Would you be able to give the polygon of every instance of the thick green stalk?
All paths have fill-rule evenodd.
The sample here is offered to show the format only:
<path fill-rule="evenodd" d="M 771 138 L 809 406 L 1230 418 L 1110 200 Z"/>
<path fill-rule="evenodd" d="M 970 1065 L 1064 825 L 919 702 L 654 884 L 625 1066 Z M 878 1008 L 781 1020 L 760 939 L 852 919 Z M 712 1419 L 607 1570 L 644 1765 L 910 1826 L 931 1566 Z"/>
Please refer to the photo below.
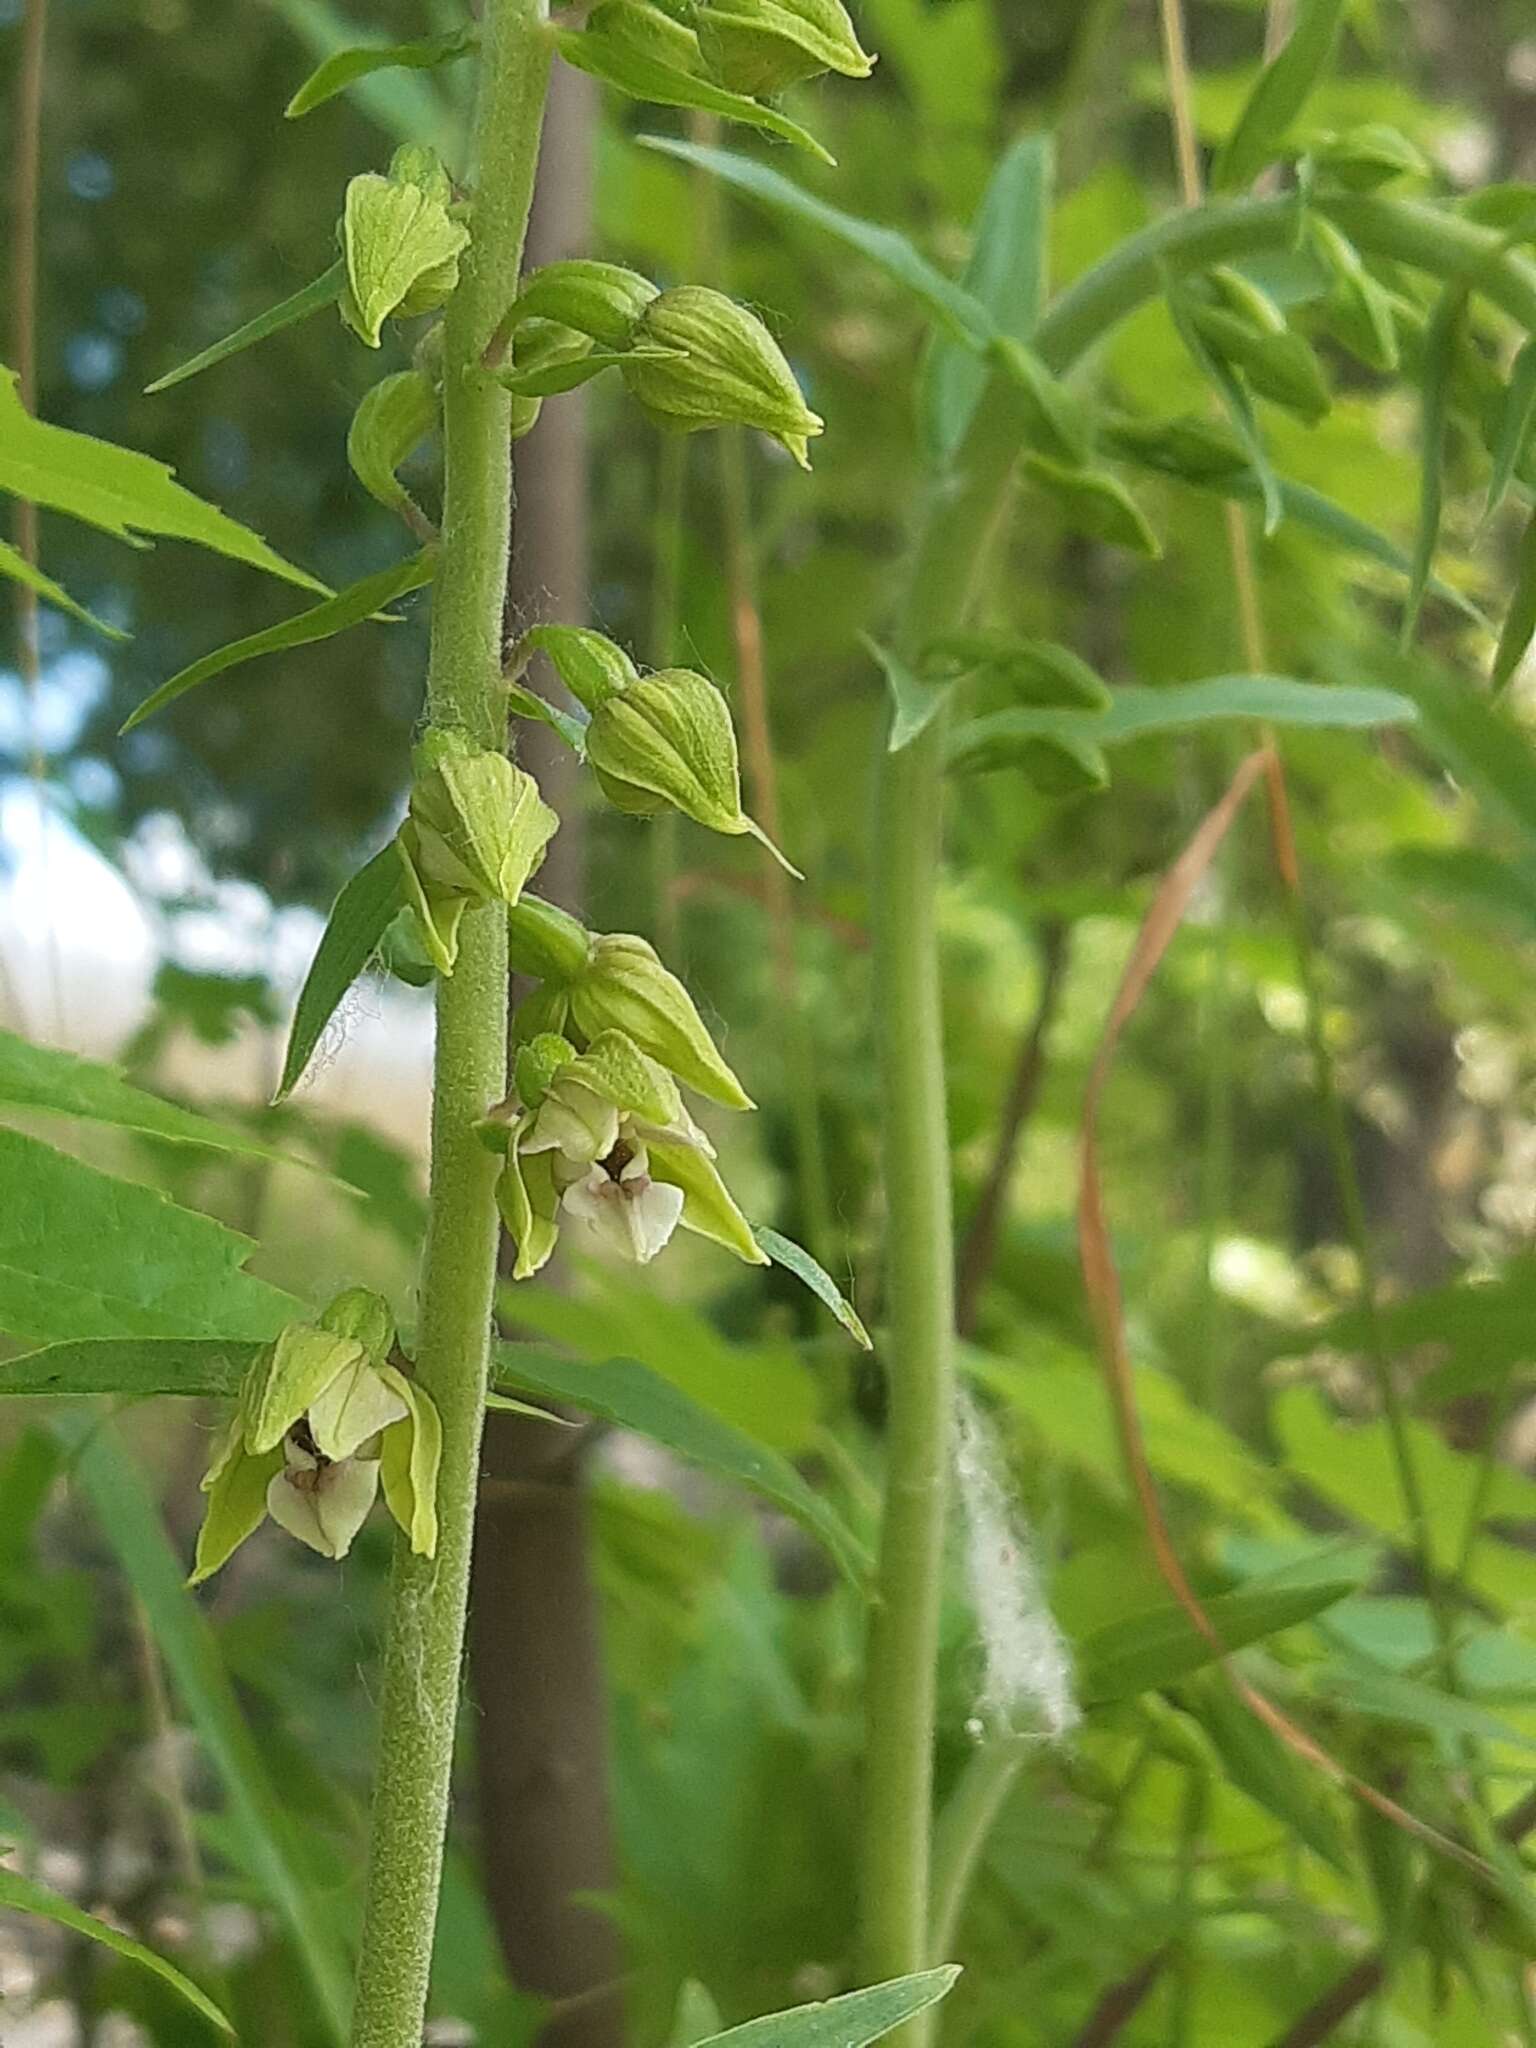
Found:
<path fill-rule="evenodd" d="M 504 1093 L 507 1008 L 506 919 L 496 907 L 481 907 L 464 915 L 456 972 L 439 983 L 432 1130 L 431 1207 L 422 1280 L 419 1370 L 443 1423 L 438 1552 L 432 1561 L 411 1555 L 397 1539 L 384 1667 L 372 1839 L 351 2048 L 420 2048 L 447 1821 L 462 1659 L 497 1246 L 496 1162 L 474 1137 L 473 1122 Z M 511 499 L 509 399 L 482 367 L 482 352 L 516 290 L 536 165 L 551 49 L 542 0 L 489 0 L 484 10 L 471 251 L 444 320 L 445 500 L 428 685 L 428 715 L 434 725 L 460 727 L 486 746 L 502 744 L 499 686 Z"/>
<path fill-rule="evenodd" d="M 878 1582 L 867 1657 L 861 1900 L 862 1968 L 869 1983 L 925 1968 L 929 1963 L 933 1740 L 952 1400 L 954 1325 L 954 1248 L 937 946 L 945 724 L 942 714 L 910 746 L 881 755 L 878 774 L 874 888 L 875 997 L 881 1097 L 882 1165 L 886 1193 L 887 1463 Z M 924 522 L 898 647 L 907 659 L 963 618 L 970 602 L 1018 442 L 1005 431 L 973 437 L 957 482 L 936 488 Z M 922 2048 L 932 2037 L 932 2016 L 924 2014 L 898 2031 L 903 2048 Z"/>

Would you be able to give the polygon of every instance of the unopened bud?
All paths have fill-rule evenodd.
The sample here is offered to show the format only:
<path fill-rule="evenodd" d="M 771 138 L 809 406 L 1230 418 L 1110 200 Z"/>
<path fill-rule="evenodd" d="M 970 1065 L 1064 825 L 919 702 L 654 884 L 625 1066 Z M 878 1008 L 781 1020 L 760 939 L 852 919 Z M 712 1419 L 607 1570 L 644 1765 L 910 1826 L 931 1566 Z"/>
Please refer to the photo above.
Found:
<path fill-rule="evenodd" d="M 593 629 L 556 625 L 532 627 L 518 642 L 507 668 L 510 678 L 520 676 L 532 655 L 541 652 L 547 657 L 566 689 L 590 712 L 596 712 L 604 701 L 638 681 L 638 672 L 629 657 L 619 645 Z"/>
<path fill-rule="evenodd" d="M 665 669 L 640 679 L 596 705 L 588 732 L 588 758 L 605 793 L 619 809 L 645 816 L 673 806 L 710 829 L 736 835 L 748 829 L 741 807 L 738 746 L 724 697 L 707 678 L 683 669 Z"/>
<path fill-rule="evenodd" d="M 514 906 L 558 824 L 557 815 L 542 801 L 533 778 L 497 751 L 477 747 L 458 732 L 442 730 L 429 734 L 416 752 L 418 776 L 410 797 L 410 823 L 415 827 L 413 853 L 422 879 L 440 888 Z"/>
<path fill-rule="evenodd" d="M 1304 338 L 1286 325 L 1283 314 L 1268 295 L 1237 271 L 1222 266 L 1207 274 L 1215 300 L 1189 299 L 1189 318 L 1205 344 L 1235 369 L 1241 371 L 1255 391 L 1314 423 L 1328 411 L 1332 399 L 1313 350 Z"/>
<path fill-rule="evenodd" d="M 589 965 L 570 988 L 570 1022 L 583 1038 L 593 1039 L 606 1030 L 619 1030 L 652 1059 L 700 1093 L 733 1109 L 751 1109 L 753 1104 L 718 1051 L 684 985 L 662 965 L 651 945 L 635 935 L 617 934 L 597 938 Z"/>
<path fill-rule="evenodd" d="M 635 356 L 620 365 L 626 384 L 643 409 L 659 423 L 679 431 L 734 425 L 754 427 L 779 441 L 803 468 L 809 468 L 808 439 L 822 431 L 823 421 L 807 407 L 789 365 L 766 327 L 748 310 L 708 287 L 684 286 L 660 294 L 646 308 L 634 330 L 634 342 L 681 353 L 681 359 Z"/>
<path fill-rule="evenodd" d="M 517 1097 L 524 1110 L 537 1110 L 543 1102 L 550 1086 L 561 1069 L 576 1058 L 576 1048 L 562 1037 L 552 1033 L 540 1033 L 517 1049 L 514 1061 L 514 1078 Z"/>
<path fill-rule="evenodd" d="M 530 318 L 553 322 L 587 337 L 610 350 L 626 347 L 645 308 L 658 296 L 658 288 L 639 273 L 616 264 L 576 258 L 541 266 L 526 279 L 504 326 L 509 332 Z"/>
<path fill-rule="evenodd" d="M 396 1340 L 397 1328 L 394 1316 L 387 1302 L 371 1290 L 358 1287 L 344 1291 L 332 1301 L 319 1318 L 320 1326 L 337 1335 L 354 1339 L 362 1344 L 372 1362 L 379 1363 L 387 1360 Z"/>
<path fill-rule="evenodd" d="M 870 75 L 874 60 L 860 47 L 852 21 L 840 0 L 707 0 L 693 19 L 701 53 L 714 76 L 731 90 L 749 95 L 773 94 L 796 82 L 830 71 L 858 79 Z"/>
<path fill-rule="evenodd" d="M 1314 137 L 1307 150 L 1316 165 L 1349 190 L 1369 191 L 1399 176 L 1427 176 L 1431 167 L 1421 151 L 1402 133 L 1389 125 L 1372 123 L 1338 133 L 1329 133 Z"/>
<path fill-rule="evenodd" d="M 583 972 L 593 952 L 593 938 L 574 917 L 543 899 L 525 892 L 509 911 L 509 963 L 514 971 L 545 981 L 568 982 Z"/>

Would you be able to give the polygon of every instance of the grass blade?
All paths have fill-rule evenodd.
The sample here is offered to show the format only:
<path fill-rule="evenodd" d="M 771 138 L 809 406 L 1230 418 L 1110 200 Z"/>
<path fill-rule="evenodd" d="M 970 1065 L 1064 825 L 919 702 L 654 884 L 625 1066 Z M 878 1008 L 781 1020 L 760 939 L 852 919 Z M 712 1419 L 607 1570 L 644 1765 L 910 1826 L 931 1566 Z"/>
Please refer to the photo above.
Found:
<path fill-rule="evenodd" d="M 1497 509 L 1507 492 L 1516 468 L 1536 421 L 1536 337 L 1522 345 L 1513 365 L 1501 415 L 1485 513 L 1488 517 Z"/>
<path fill-rule="evenodd" d="M 1492 680 L 1495 690 L 1501 689 L 1512 679 L 1536 633 L 1536 511 L 1532 512 L 1521 539 L 1515 586 L 1494 657 Z"/>
<path fill-rule="evenodd" d="M 1421 477 L 1418 521 L 1401 633 L 1402 645 L 1409 646 L 1416 631 L 1438 544 L 1443 505 L 1444 485 L 1443 473 L 1452 373 L 1468 300 L 1468 286 L 1454 283 L 1445 285 L 1425 333 L 1421 391 Z"/>

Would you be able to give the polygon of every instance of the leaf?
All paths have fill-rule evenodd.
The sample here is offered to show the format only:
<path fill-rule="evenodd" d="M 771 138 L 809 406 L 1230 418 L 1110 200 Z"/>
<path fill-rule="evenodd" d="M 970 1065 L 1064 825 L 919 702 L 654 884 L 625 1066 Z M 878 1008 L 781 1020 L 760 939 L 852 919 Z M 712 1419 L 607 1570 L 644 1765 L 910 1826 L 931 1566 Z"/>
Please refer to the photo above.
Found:
<path fill-rule="evenodd" d="M 177 385 L 336 302 L 346 282 L 345 260 L 338 259 L 329 269 L 296 292 L 145 387 L 146 395 L 155 395 Z"/>
<path fill-rule="evenodd" d="M 65 589 L 33 564 L 17 549 L 0 539 L 0 574 L 21 584 L 109 639 L 123 643 L 131 636 L 97 617 L 71 597 Z"/>
<path fill-rule="evenodd" d="M 207 654 L 161 684 L 135 708 L 120 730 L 126 734 L 170 703 L 214 677 L 259 657 L 324 640 L 373 617 L 391 601 L 432 581 L 437 561 L 432 550 L 425 550 L 353 584 L 314 607 Z"/>
<path fill-rule="evenodd" d="M 971 254 L 960 284 L 985 312 L 996 332 L 1027 343 L 1038 317 L 1047 291 L 1048 234 L 1052 194 L 1053 152 L 1049 136 L 1029 135 L 1015 142 L 1002 156 L 984 194 L 975 225 Z M 919 409 L 930 454 L 941 468 L 955 455 L 967 432 L 987 381 L 988 368 L 972 347 L 962 345 L 948 332 L 936 331 L 930 340 L 919 387 Z"/>
<path fill-rule="evenodd" d="M 1536 422 L 1536 336 L 1525 342 L 1515 359 L 1501 413 L 1487 498 L 1485 518 L 1497 509 L 1506 494 Z"/>
<path fill-rule="evenodd" d="M 0 1867 L 0 1909 L 45 1919 L 99 1944 L 161 1979 L 189 2006 L 233 2039 L 234 2027 L 219 2007 L 193 1982 L 165 1958 L 55 1892 L 14 1871 Z"/>
<path fill-rule="evenodd" d="M 1504 709 L 1481 692 L 1423 661 L 1404 665 L 1395 677 L 1419 708 L 1423 742 L 1453 776 L 1474 793 L 1481 803 L 1499 811 L 1530 845 L 1536 845 L 1536 765 L 1526 733 Z"/>
<path fill-rule="evenodd" d="M 1443 505 L 1443 471 L 1452 379 L 1469 296 L 1466 284 L 1453 282 L 1445 284 L 1425 332 L 1421 370 L 1421 463 L 1419 513 L 1401 634 L 1404 647 L 1414 638 L 1438 543 Z"/>
<path fill-rule="evenodd" d="M 247 1369 L 264 1346 L 255 1340 L 236 1341 L 219 1338 L 105 1338 L 59 1342 L 0 1363 L 0 1397 L 112 1396 L 132 1399 L 163 1395 L 185 1397 L 228 1396 L 236 1393 Z"/>
<path fill-rule="evenodd" d="M 1125 685 L 1114 689 L 1111 710 L 1102 714 L 1033 707 L 1009 709 L 968 721 L 953 733 L 949 747 L 949 765 L 957 772 L 982 772 L 1017 765 L 1025 751 L 1042 739 L 1063 743 L 1070 739 L 1105 747 L 1230 719 L 1251 720 L 1307 728 L 1365 729 L 1414 722 L 1417 708 L 1410 697 L 1385 689 L 1318 684 L 1271 676 L 1226 676 L 1189 683 L 1158 686 Z"/>
<path fill-rule="evenodd" d="M 1420 1729 L 1458 1743 L 1464 1738 L 1536 1751 L 1536 1737 L 1522 1732 L 1485 1708 L 1447 1694 L 1417 1680 L 1352 1661 L 1333 1659 L 1312 1668 L 1312 1681 L 1322 1694 L 1343 1702 L 1356 1713 Z"/>
<path fill-rule="evenodd" d="M 1085 1706 L 1107 1705 L 1171 1683 L 1216 1661 L 1217 1650 L 1183 1607 L 1172 1603 L 1097 1627 L 1073 1646 L 1079 1694 Z M 1225 1649 L 1234 1650 L 1306 1621 L 1359 1590 L 1359 1577 L 1339 1578 L 1266 1586 L 1261 1580 L 1201 1601 Z"/>
<path fill-rule="evenodd" d="M 1300 0 L 1293 28 L 1284 45 L 1264 67 L 1229 137 L 1214 157 L 1211 173 L 1212 188 L 1219 191 L 1246 187 L 1274 157 L 1332 57 L 1345 11 L 1345 0 Z"/>
<path fill-rule="evenodd" d="M 1413 570 L 1410 558 L 1392 539 L 1311 487 L 1282 477 L 1278 482 L 1284 516 L 1321 537 L 1409 576 Z M 1464 593 L 1434 574 L 1427 585 L 1430 593 L 1479 626 L 1487 625 L 1483 613 Z M 1240 495 L 1245 486 L 1251 488 L 1251 478 L 1235 478 L 1228 494 Z"/>
<path fill-rule="evenodd" d="M 308 1164 L 241 1131 L 166 1101 L 126 1082 L 117 1068 L 83 1059 L 65 1051 L 36 1046 L 0 1027 L 0 1108 L 20 1109 L 81 1118 L 167 1140 L 281 1163 Z"/>
<path fill-rule="evenodd" d="M 695 2048 L 864 2048 L 944 1997 L 961 1974 L 959 1965 L 950 1965 L 898 1978 L 828 2000 L 764 2016 L 703 2038 Z"/>
<path fill-rule="evenodd" d="M 144 532 L 187 540 L 262 569 L 279 578 L 324 594 L 327 587 L 279 556 L 259 536 L 175 482 L 172 469 L 146 455 L 35 419 L 22 406 L 15 372 L 0 365 L 0 488 L 35 504 L 65 513 L 131 544 Z"/>
<path fill-rule="evenodd" d="M 699 109 L 770 133 L 807 151 L 831 166 L 836 159 L 807 131 L 777 111 L 650 56 L 635 47 L 613 43 L 599 32 L 557 28 L 553 33 L 557 49 L 566 62 L 637 99 L 655 104 Z"/>
<path fill-rule="evenodd" d="M 1220 1759 L 1228 1781 L 1274 1816 L 1327 1863 L 1347 1876 L 1349 1872 L 1348 1848 L 1336 1809 L 1320 1796 L 1316 1778 L 1265 1724 L 1253 1717 L 1215 1672 L 1204 1672 L 1181 1687 L 1183 1704 L 1196 1718 Z M 1387 1831 L 1393 1841 L 1404 1840 L 1395 1830 Z"/>
<path fill-rule="evenodd" d="M 301 1079 L 335 1010 L 374 955 L 387 928 L 406 900 L 404 870 L 393 840 L 348 880 L 336 899 L 299 996 L 275 1100 L 282 1101 Z"/>
<path fill-rule="evenodd" d="M 792 1273 L 829 1308 L 836 1319 L 864 1350 L 873 1350 L 872 1341 L 860 1317 L 827 1272 L 811 1254 L 795 1242 L 769 1227 L 753 1225 L 753 1234 L 759 1246 L 774 1262 Z"/>
<path fill-rule="evenodd" d="M 385 46 L 358 46 L 336 51 L 323 60 L 293 95 L 284 112 L 287 119 L 297 119 L 344 91 L 350 84 L 379 70 L 397 68 L 420 70 L 432 69 L 475 50 L 479 37 L 474 27 L 464 26 L 419 40 Z"/>
<path fill-rule="evenodd" d="M 0 1328 L 20 1338 L 37 1340 L 137 1336 L 269 1337 L 296 1312 L 291 1297 L 240 1270 L 254 1248 L 251 1240 L 200 1214 L 180 1208 L 156 1190 L 115 1178 L 18 1132 L 0 1129 Z"/>
<path fill-rule="evenodd" d="M 296 1862 L 282 1800 L 239 1706 L 210 1626 L 184 1582 L 182 1565 L 168 1541 L 158 1506 L 111 1425 L 98 1426 L 93 1419 L 89 1425 L 59 1426 L 76 1450 L 73 1473 L 146 1613 L 154 1641 L 226 1796 L 231 1834 L 242 1863 L 279 1918 L 311 1984 L 324 2034 L 337 2047 L 345 2040 L 351 2003 L 351 1973 L 345 1957 L 327 1935 L 325 1914 L 318 1910 L 311 1883 Z"/>
<path fill-rule="evenodd" d="M 1161 556 L 1161 545 L 1138 505 L 1117 477 L 1106 470 L 1076 466 L 1034 452 L 1025 454 L 1022 465 L 1024 473 L 1051 493 L 1069 527 L 1110 544 L 1121 546 L 1154 560 Z"/>
<path fill-rule="evenodd" d="M 900 752 L 924 732 L 947 703 L 955 678 L 927 679 L 917 674 L 892 651 L 882 646 L 867 634 L 860 634 L 863 644 L 882 669 L 888 686 L 892 703 L 892 714 L 887 744 L 889 753 Z"/>
<path fill-rule="evenodd" d="M 684 1458 L 752 1490 L 779 1506 L 825 1547 L 855 1588 L 867 1587 L 870 1562 L 861 1545 L 829 1505 L 780 1454 L 754 1440 L 633 1359 L 615 1358 L 599 1361 L 570 1357 L 528 1345 L 499 1343 L 494 1350 L 497 1386 L 562 1402 L 647 1437 Z"/>
<path fill-rule="evenodd" d="M 911 242 L 899 232 L 846 213 L 811 194 L 772 168 L 730 151 L 672 138 L 649 136 L 638 138 L 642 146 L 704 169 L 779 216 L 819 229 L 856 251 L 907 289 L 958 338 L 979 350 L 989 345 L 998 328 L 981 301 L 923 258 Z"/>
<path fill-rule="evenodd" d="M 1232 427 L 1245 452 L 1264 510 L 1263 530 L 1267 537 L 1276 531 L 1283 517 L 1284 501 L 1246 386 L 1230 367 L 1211 350 L 1190 313 L 1187 293 L 1170 280 L 1165 287 L 1166 301 L 1177 332 L 1188 353 L 1220 399 Z"/>
<path fill-rule="evenodd" d="M 1491 681 L 1496 691 L 1507 685 L 1522 662 L 1536 632 L 1536 511 L 1532 512 L 1524 529 L 1519 548 L 1515 585 L 1495 653 Z"/>

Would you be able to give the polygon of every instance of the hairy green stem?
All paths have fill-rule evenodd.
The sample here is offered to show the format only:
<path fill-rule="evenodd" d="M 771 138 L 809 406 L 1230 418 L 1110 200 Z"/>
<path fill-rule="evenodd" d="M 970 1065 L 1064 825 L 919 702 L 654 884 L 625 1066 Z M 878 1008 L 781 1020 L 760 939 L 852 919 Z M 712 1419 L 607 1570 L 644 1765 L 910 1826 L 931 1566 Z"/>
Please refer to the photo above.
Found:
<path fill-rule="evenodd" d="M 351 2048 L 420 2048 L 447 1822 L 462 1659 L 497 1247 L 496 1162 L 474 1136 L 473 1122 L 504 1093 L 507 1010 L 506 919 L 496 906 L 465 913 L 455 973 L 439 983 L 432 1125 L 431 1204 L 422 1281 L 419 1372 L 443 1422 L 438 1551 L 434 1560 L 413 1556 L 397 1538 L 384 1669 L 372 1838 Z M 509 399 L 482 366 L 483 352 L 516 290 L 536 166 L 551 50 L 543 0 L 488 0 L 483 21 L 471 251 L 444 320 L 445 500 L 428 685 L 428 714 L 434 725 L 460 727 L 485 746 L 502 744 L 499 679 L 511 501 Z"/>

